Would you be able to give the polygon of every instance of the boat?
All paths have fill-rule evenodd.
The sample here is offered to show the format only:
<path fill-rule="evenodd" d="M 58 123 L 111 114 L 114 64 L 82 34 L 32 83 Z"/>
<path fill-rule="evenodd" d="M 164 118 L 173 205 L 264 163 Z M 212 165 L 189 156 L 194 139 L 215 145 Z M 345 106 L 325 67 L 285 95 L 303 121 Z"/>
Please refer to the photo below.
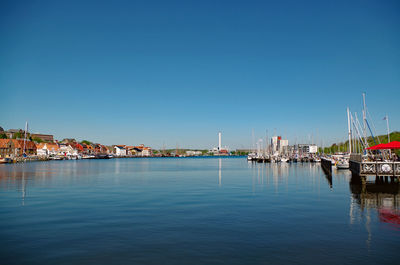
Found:
<path fill-rule="evenodd" d="M 4 164 L 11 163 L 14 161 L 10 158 L 0 158 L 0 164 Z"/>
<path fill-rule="evenodd" d="M 342 160 L 338 160 L 336 163 L 336 168 L 339 169 L 349 169 L 349 161 L 348 161 L 344 159 Z"/>
<path fill-rule="evenodd" d="M 283 157 L 279 160 L 282 162 L 289 162 L 289 159 L 285 157 Z"/>
<path fill-rule="evenodd" d="M 254 153 L 249 153 L 247 157 L 247 160 L 250 161 L 254 161 L 256 158 L 256 154 Z"/>

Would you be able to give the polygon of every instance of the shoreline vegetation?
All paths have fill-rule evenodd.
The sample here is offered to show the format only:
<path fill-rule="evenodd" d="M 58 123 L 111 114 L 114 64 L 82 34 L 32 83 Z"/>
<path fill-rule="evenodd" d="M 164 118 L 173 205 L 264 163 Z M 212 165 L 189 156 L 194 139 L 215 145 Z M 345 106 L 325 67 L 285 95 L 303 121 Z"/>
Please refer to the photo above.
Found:
<path fill-rule="evenodd" d="M 334 143 L 331 146 L 322 148 L 320 146 L 319 151 L 320 153 L 331 154 L 332 154 L 340 152 L 348 152 L 349 144 L 348 146 L 349 142 L 348 140 L 344 142 Z M 387 134 L 385 135 L 379 135 L 374 137 L 374 138 L 371 136 L 367 137 L 367 139 L 369 146 L 373 146 L 380 143 L 388 143 L 388 138 Z M 398 131 L 394 131 L 389 134 L 390 140 L 391 141 L 400 141 L 400 132 Z M 396 153 L 400 155 L 400 150 L 397 150 Z"/>

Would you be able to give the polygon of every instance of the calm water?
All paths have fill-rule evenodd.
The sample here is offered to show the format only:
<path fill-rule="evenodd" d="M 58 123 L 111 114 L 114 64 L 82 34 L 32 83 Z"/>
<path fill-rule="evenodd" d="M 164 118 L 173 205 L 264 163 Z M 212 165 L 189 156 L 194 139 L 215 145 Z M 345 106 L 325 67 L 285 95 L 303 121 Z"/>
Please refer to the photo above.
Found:
<path fill-rule="evenodd" d="M 163 159 L 126 159 L 42 162 L 0 166 L 0 264 L 259 264 L 309 264 L 313 263 L 338 264 L 395 264 L 400 257 L 400 238 L 398 184 L 372 180 L 365 184 L 354 178 L 346 171 L 334 171 L 331 180 L 325 176 L 319 165 L 311 164 L 249 164 L 245 158 L 167 158 Z"/>

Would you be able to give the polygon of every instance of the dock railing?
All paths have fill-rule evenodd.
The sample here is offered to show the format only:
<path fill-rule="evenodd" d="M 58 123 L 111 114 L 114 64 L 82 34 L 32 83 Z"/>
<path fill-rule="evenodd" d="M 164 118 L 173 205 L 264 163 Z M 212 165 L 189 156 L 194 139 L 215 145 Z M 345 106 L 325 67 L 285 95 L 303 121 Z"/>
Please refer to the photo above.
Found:
<path fill-rule="evenodd" d="M 389 176 L 400 177 L 400 162 L 396 161 L 362 161 L 362 157 L 361 154 L 351 154 L 349 164 L 351 172 L 360 176 L 369 176 L 373 175 L 378 176 Z"/>

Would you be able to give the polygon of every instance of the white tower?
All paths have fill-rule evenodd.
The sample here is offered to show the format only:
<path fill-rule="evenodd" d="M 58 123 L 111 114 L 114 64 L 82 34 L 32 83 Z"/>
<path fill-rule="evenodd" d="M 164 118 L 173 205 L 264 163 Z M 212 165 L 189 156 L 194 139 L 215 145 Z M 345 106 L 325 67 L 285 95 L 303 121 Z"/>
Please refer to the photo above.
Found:
<path fill-rule="evenodd" d="M 218 151 L 221 151 L 221 132 L 219 132 L 218 135 L 219 138 Z"/>

